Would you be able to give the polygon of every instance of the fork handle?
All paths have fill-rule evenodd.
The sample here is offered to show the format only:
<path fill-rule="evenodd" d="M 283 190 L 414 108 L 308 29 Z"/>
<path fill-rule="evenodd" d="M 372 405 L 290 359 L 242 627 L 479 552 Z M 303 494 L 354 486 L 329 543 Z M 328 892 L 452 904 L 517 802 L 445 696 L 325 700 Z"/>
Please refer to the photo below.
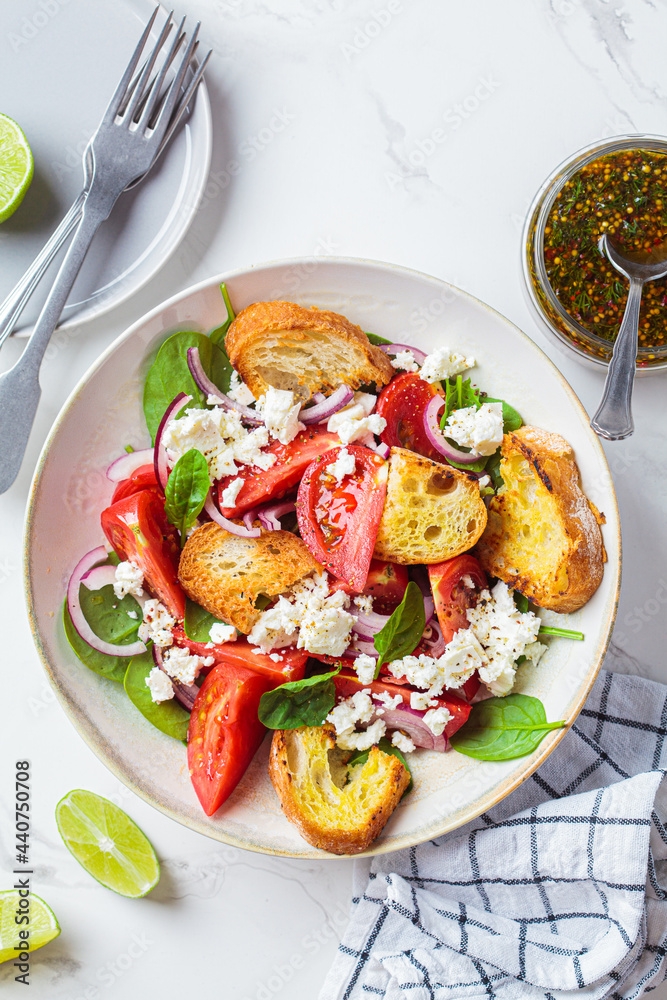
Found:
<path fill-rule="evenodd" d="M 41 394 L 39 374 L 44 354 L 89 247 L 102 221 L 107 218 L 113 203 L 95 211 L 87 209 L 90 202 L 86 200 L 80 222 L 23 354 L 10 370 L 0 376 L 0 493 L 4 493 L 14 481 L 20 469 Z"/>
<path fill-rule="evenodd" d="M 631 278 L 627 303 L 622 322 L 615 343 L 605 382 L 602 398 L 598 409 L 589 423 L 598 435 L 608 440 L 620 440 L 628 437 L 634 432 L 634 425 L 631 409 L 631 403 L 638 345 L 638 329 L 643 281 Z"/>

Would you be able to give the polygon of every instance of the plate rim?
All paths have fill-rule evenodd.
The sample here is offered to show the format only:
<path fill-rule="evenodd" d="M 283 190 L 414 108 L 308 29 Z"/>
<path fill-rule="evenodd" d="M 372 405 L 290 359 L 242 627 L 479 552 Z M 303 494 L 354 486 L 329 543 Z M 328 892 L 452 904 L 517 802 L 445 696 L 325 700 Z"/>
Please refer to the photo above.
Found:
<path fill-rule="evenodd" d="M 591 657 L 594 664 L 564 727 L 549 734 L 527 766 L 520 769 L 507 787 L 504 782 L 496 792 L 490 791 L 450 819 L 422 830 L 419 835 L 406 833 L 390 843 L 376 842 L 376 846 L 356 855 L 335 855 L 310 846 L 302 852 L 263 846 L 211 828 L 178 814 L 171 806 L 158 801 L 124 774 L 122 762 L 108 749 L 96 729 L 71 702 L 61 687 L 44 649 L 37 625 L 30 574 L 33 523 L 39 486 L 52 441 L 89 380 L 123 342 L 131 338 L 139 328 L 182 299 L 238 277 L 278 267 L 285 268 L 327 263 L 400 272 L 406 276 L 436 283 L 471 301 L 509 326 L 546 361 L 588 425 L 588 414 L 572 386 L 541 347 L 502 313 L 470 293 L 434 275 L 393 263 L 366 258 L 309 255 L 300 257 L 276 259 L 223 272 L 200 281 L 173 295 L 138 318 L 110 344 L 79 379 L 57 415 L 41 450 L 30 487 L 24 522 L 23 573 L 26 608 L 34 642 L 48 678 L 62 707 L 77 732 L 93 752 L 118 780 L 154 808 L 186 828 L 215 841 L 260 854 L 309 860 L 351 860 L 385 854 L 408 848 L 459 829 L 499 803 L 535 772 L 570 730 L 581 710 L 599 673 L 610 642 L 619 604 L 622 572 L 622 542 L 619 506 L 611 471 L 600 439 L 590 429 L 590 438 L 608 475 L 609 490 L 616 517 L 616 542 L 618 549 L 618 564 L 606 626 Z"/>

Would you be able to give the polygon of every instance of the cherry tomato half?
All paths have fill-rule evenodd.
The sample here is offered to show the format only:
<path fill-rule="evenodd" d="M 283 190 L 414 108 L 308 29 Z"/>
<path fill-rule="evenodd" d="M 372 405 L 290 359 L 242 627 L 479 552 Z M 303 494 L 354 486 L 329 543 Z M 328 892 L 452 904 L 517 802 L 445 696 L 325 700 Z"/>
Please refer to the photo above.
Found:
<path fill-rule="evenodd" d="M 454 634 L 461 629 L 469 627 L 466 610 L 475 606 L 479 591 L 487 587 L 487 578 L 478 560 L 473 556 L 467 553 L 449 560 L 428 566 L 429 579 L 434 599 L 437 616 L 445 642 L 450 642 Z M 466 586 L 463 581 L 463 577 L 468 577 L 473 587 Z"/>
<path fill-rule="evenodd" d="M 272 686 L 277 686 L 283 683 L 303 679 L 306 662 L 309 654 L 305 651 L 293 649 L 276 650 L 284 659 L 277 661 L 272 660 L 268 654 L 262 654 L 244 638 L 240 637 L 235 641 L 211 646 L 206 643 L 198 643 L 188 638 L 182 628 L 178 627 L 173 631 L 175 645 L 189 648 L 192 654 L 204 657 L 214 656 L 216 663 L 224 661 L 235 666 L 246 667 L 268 678 L 272 682 Z"/>
<path fill-rule="evenodd" d="M 153 464 L 146 464 L 138 468 L 126 479 L 118 483 L 115 487 L 111 502 L 112 504 L 142 490 L 149 488 L 155 488 L 156 492 L 161 492 L 158 486 Z"/>
<path fill-rule="evenodd" d="M 390 614 L 402 600 L 409 581 L 408 567 L 372 558 L 363 594 L 373 598 L 373 611 L 382 614 Z M 330 588 L 332 592 L 341 589 L 350 594 L 354 593 L 348 585 L 340 580 L 331 581 Z"/>
<path fill-rule="evenodd" d="M 234 507 L 220 507 L 222 515 L 227 518 L 242 514 L 259 504 L 282 496 L 300 481 L 308 465 L 317 457 L 340 443 L 339 436 L 323 428 L 315 427 L 300 432 L 287 446 L 276 441 L 265 452 L 277 455 L 277 461 L 266 472 L 254 466 L 241 466 L 236 473 L 223 479 L 218 482 L 218 498 L 219 502 L 224 490 L 232 480 L 239 478 L 244 480 Z"/>
<path fill-rule="evenodd" d="M 195 791 L 206 814 L 211 817 L 229 796 L 243 775 L 264 738 L 265 728 L 259 720 L 257 713 L 260 698 L 272 685 L 270 680 L 247 668 L 222 661 L 207 674 L 195 701 L 190 718 L 187 753 L 189 771 Z"/>
<path fill-rule="evenodd" d="M 346 451 L 355 458 L 355 471 L 338 482 L 334 476 L 327 472 L 327 466 L 335 462 L 342 448 L 336 448 L 320 456 L 307 467 L 299 488 L 297 502 L 297 519 L 301 535 L 311 554 L 330 572 L 349 586 L 353 593 L 361 593 L 365 587 L 385 500 L 388 464 L 370 449 L 349 444 Z"/>
<path fill-rule="evenodd" d="M 146 489 L 116 502 L 101 513 L 101 525 L 105 535 L 119 557 L 133 562 L 142 570 L 146 587 L 168 610 L 178 620 L 183 620 L 185 609 L 185 598 L 177 578 L 177 572 L 180 549 L 174 528 L 168 523 L 164 508 L 164 499 L 152 489 Z"/>
<path fill-rule="evenodd" d="M 382 441 L 391 447 L 401 447 L 418 453 L 426 457 L 442 462 L 444 457 L 431 445 L 424 429 L 424 413 L 430 401 L 437 391 L 434 386 L 419 377 L 418 373 L 404 372 L 394 378 L 380 393 L 376 409 L 377 414 L 385 418 L 386 426 L 380 436 Z"/>

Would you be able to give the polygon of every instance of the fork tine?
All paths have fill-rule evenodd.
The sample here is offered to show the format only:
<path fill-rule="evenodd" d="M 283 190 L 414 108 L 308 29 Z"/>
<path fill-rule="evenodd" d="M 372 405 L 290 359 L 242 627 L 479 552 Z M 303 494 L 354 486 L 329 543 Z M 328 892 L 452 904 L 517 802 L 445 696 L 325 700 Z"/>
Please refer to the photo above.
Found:
<path fill-rule="evenodd" d="M 167 73 L 175 57 L 177 52 L 186 36 L 183 30 L 186 18 L 183 17 L 169 51 L 166 56 L 164 62 L 155 82 L 148 101 L 143 110 L 139 120 L 140 124 L 148 125 L 156 105 L 160 97 L 160 93 Z"/>
<path fill-rule="evenodd" d="M 103 116 L 102 123 L 107 123 L 114 120 L 117 114 L 140 58 L 144 47 L 161 6 L 157 5 L 146 26 L 130 60 Z"/>
<path fill-rule="evenodd" d="M 147 60 L 137 85 L 125 113 L 124 121 L 130 126 L 135 115 L 138 107 L 145 94 L 147 85 L 157 57 L 163 46 L 173 26 L 172 16 L 173 10 L 168 16 L 150 55 Z"/>
<path fill-rule="evenodd" d="M 166 131 L 160 142 L 160 150 L 162 150 L 169 142 L 173 134 L 177 128 L 193 96 L 203 77 L 204 71 L 209 60 L 213 50 L 209 50 L 194 74 L 188 86 L 175 108 Z"/>
<path fill-rule="evenodd" d="M 154 126 L 154 133 L 165 133 L 168 126 L 173 112 L 177 103 L 184 78 L 198 44 L 197 36 L 202 22 L 198 22 L 187 47 L 181 58 L 180 64 L 174 78 L 171 82 Z"/>

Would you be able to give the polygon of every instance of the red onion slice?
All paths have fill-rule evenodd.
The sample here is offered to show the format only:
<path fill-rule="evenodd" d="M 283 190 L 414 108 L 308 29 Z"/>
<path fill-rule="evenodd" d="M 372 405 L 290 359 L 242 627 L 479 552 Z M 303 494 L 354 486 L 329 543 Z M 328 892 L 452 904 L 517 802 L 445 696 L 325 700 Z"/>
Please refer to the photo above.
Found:
<path fill-rule="evenodd" d="M 411 569 L 411 578 L 416 582 L 420 589 L 424 600 L 425 620 L 425 626 L 429 625 L 435 613 L 435 605 L 427 573 L 424 567 L 414 565 Z"/>
<path fill-rule="evenodd" d="M 165 491 L 168 477 L 168 464 L 166 450 L 161 442 L 166 424 L 188 403 L 191 402 L 193 397 L 184 393 L 180 393 L 174 399 L 165 412 L 157 430 L 154 449 L 154 469 L 156 478 L 163 491 Z"/>
<path fill-rule="evenodd" d="M 287 501 L 265 506 L 257 509 L 255 513 L 263 527 L 268 530 L 281 530 L 281 524 L 279 518 L 288 513 L 296 510 L 295 503 Z"/>
<path fill-rule="evenodd" d="M 353 631 L 363 639 L 372 641 L 375 634 L 382 629 L 389 619 L 389 616 L 378 614 L 374 612 L 358 612 L 355 614 L 356 620 L 352 627 Z"/>
<path fill-rule="evenodd" d="M 377 345 L 384 351 L 389 354 L 395 355 L 406 350 L 410 351 L 418 364 L 422 365 L 427 357 L 426 353 L 415 347 L 406 344 L 396 343 L 386 344 Z"/>
<path fill-rule="evenodd" d="M 354 642 L 345 650 L 345 656 L 352 657 L 356 657 L 363 654 L 371 656 L 377 659 L 379 655 L 372 641 L 364 641 L 359 638 L 355 638 Z"/>
<path fill-rule="evenodd" d="M 264 422 L 256 411 L 226 395 L 209 379 L 202 366 L 198 348 L 192 347 L 187 350 L 187 363 L 193 378 L 199 388 L 207 398 L 213 395 L 217 404 L 236 410 L 245 422 L 258 426 Z"/>
<path fill-rule="evenodd" d="M 145 652 L 146 646 L 139 640 L 134 643 L 126 645 L 117 645 L 103 641 L 96 635 L 86 620 L 79 601 L 79 589 L 84 576 L 100 563 L 107 560 L 108 554 L 104 546 L 99 546 L 89 552 L 79 561 L 70 578 L 67 591 L 67 605 L 73 624 L 79 636 L 93 648 L 100 652 L 113 656 L 131 657 Z"/>
<path fill-rule="evenodd" d="M 128 478 L 136 469 L 153 461 L 153 448 L 148 448 L 124 454 L 112 462 L 108 468 L 106 473 L 107 477 L 111 482 L 116 483 Z"/>
<path fill-rule="evenodd" d="M 428 655 L 435 659 L 441 656 L 444 652 L 447 644 L 444 639 L 439 623 L 436 619 L 430 623 L 425 630 L 422 641 L 428 650 Z M 427 637 L 427 635 L 430 629 L 430 633 Z"/>
<path fill-rule="evenodd" d="M 299 413 L 299 420 L 306 425 L 323 421 L 327 419 L 340 410 L 352 400 L 354 393 L 352 389 L 345 385 L 341 385 L 331 396 L 313 406 L 303 409 Z"/>
<path fill-rule="evenodd" d="M 479 454 L 464 452 L 449 444 L 442 432 L 439 425 L 438 413 L 444 403 L 443 397 L 439 394 L 433 396 L 424 413 L 424 426 L 425 432 L 430 442 L 448 461 L 460 464 L 473 464 L 481 458 Z"/>
<path fill-rule="evenodd" d="M 408 705 L 404 704 L 396 709 L 385 708 L 382 715 L 373 714 L 372 722 L 377 718 L 383 719 L 388 730 L 401 730 L 414 742 L 415 746 L 439 752 L 445 752 L 447 745 L 447 739 L 444 733 L 436 736 L 426 724 L 423 719 L 423 712 L 412 709 Z M 374 699 L 376 707 L 384 707 L 378 702 Z"/>
<path fill-rule="evenodd" d="M 244 524 L 248 529 L 253 529 L 254 522 L 257 518 L 257 511 L 255 508 L 244 513 L 242 517 Z"/>
<path fill-rule="evenodd" d="M 188 711 L 192 711 L 195 700 L 199 692 L 199 688 L 196 684 L 190 685 L 186 685 L 169 675 L 165 668 L 163 658 L 163 652 L 162 648 L 154 644 L 152 648 L 153 659 L 156 666 L 168 676 L 174 689 L 174 698 Z"/>
<path fill-rule="evenodd" d="M 261 529 L 238 524 L 222 516 L 216 506 L 213 500 L 211 491 L 209 491 L 204 508 L 209 517 L 224 529 L 230 533 L 238 536 L 250 538 L 260 537 L 261 533 Z"/>

